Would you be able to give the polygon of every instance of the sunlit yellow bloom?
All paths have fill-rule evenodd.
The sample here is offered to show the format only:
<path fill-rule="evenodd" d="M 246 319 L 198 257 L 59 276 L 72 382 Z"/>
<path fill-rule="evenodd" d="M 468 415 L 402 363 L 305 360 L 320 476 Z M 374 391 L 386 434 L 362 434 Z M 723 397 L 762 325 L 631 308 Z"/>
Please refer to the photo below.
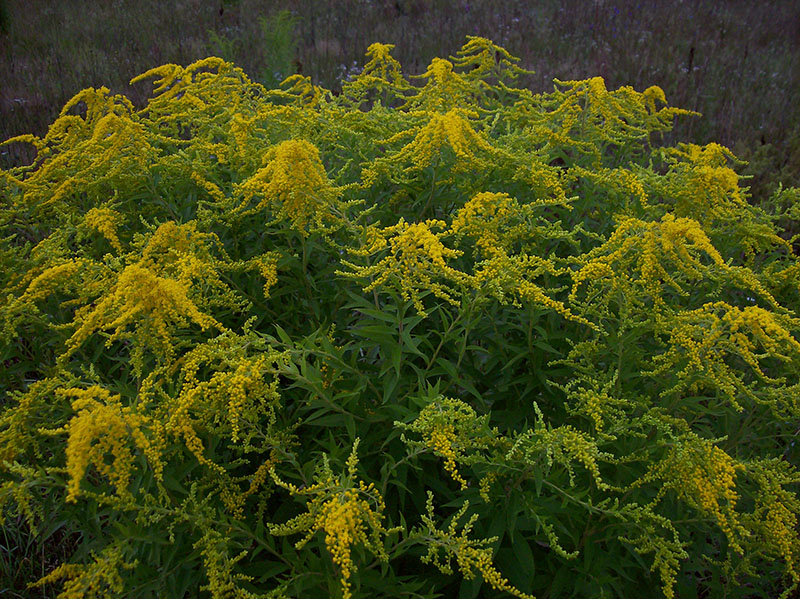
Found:
<path fill-rule="evenodd" d="M 236 211 L 244 215 L 252 214 L 269 207 L 276 219 L 288 219 L 296 230 L 303 232 L 309 224 L 320 227 L 331 220 L 330 207 L 338 195 L 328 178 L 316 147 L 307 140 L 289 140 L 280 143 L 269 150 L 263 160 L 264 166 L 251 177 L 235 188 L 243 198 Z M 254 198 L 259 201 L 254 207 L 249 206 Z"/>
<path fill-rule="evenodd" d="M 84 218 L 86 225 L 100 232 L 109 242 L 114 248 L 121 252 L 122 246 L 117 235 L 117 229 L 122 219 L 122 215 L 112 209 L 106 208 L 91 208 Z"/>
<path fill-rule="evenodd" d="M 299 549 L 306 545 L 315 535 L 317 531 L 323 531 L 325 545 L 334 563 L 341 571 L 340 581 L 344 598 L 349 599 L 352 595 L 350 578 L 357 568 L 352 558 L 352 546 L 362 545 L 382 561 L 389 560 L 383 546 L 384 536 L 397 529 L 385 529 L 382 522 L 385 505 L 381 494 L 373 484 L 358 480 L 356 473 L 358 439 L 347 462 L 347 470 L 339 479 L 335 479 L 326 462 L 322 473 L 315 484 L 304 489 L 283 482 L 272 472 L 275 482 L 295 495 L 310 496 L 306 512 L 281 525 L 270 525 L 270 532 L 275 535 L 286 535 L 304 532 L 305 536 L 294 545 Z"/>
<path fill-rule="evenodd" d="M 472 278 L 448 265 L 449 260 L 459 257 L 463 252 L 446 247 L 441 240 L 445 233 L 435 233 L 433 229 L 444 229 L 446 225 L 443 221 L 431 220 L 410 224 L 401 217 L 398 224 L 373 233 L 382 237 L 388 241 L 389 254 L 373 265 L 364 267 L 343 260 L 342 264 L 350 268 L 352 272 L 339 272 L 344 276 L 354 278 L 368 278 L 372 281 L 363 288 L 366 292 L 388 287 L 399 291 L 404 301 L 412 301 L 420 314 L 426 315 L 421 298 L 421 292 L 429 291 L 439 298 L 457 306 L 459 291 L 452 286 L 470 287 L 473 283 Z M 373 240 L 370 247 L 380 249 L 383 245 Z M 354 251 L 356 255 L 363 255 L 364 251 Z M 444 279 L 446 283 L 441 283 L 436 279 Z"/>
<path fill-rule="evenodd" d="M 223 326 L 212 317 L 201 312 L 189 298 L 187 285 L 177 280 L 159 277 L 149 269 L 138 264 L 127 266 L 119 276 L 112 290 L 94 306 L 89 306 L 79 311 L 76 320 L 78 327 L 67 343 L 66 358 L 73 353 L 96 331 L 111 329 L 115 330 L 106 341 L 107 347 L 127 333 L 132 326 L 135 336 L 144 333 L 144 339 L 153 344 L 167 360 L 174 354 L 170 330 L 177 326 L 184 326 L 190 322 L 197 324 L 204 330 L 211 326 L 224 331 Z"/>
<path fill-rule="evenodd" d="M 93 466 L 99 473 L 111 481 L 118 494 L 126 495 L 135 458 L 131 448 L 132 444 L 145 454 L 156 477 L 160 479 L 163 471 L 160 442 L 151 440 L 145 433 L 148 422 L 147 418 L 122 405 L 120 395 L 111 395 L 108 390 L 96 385 L 85 389 L 66 389 L 61 391 L 62 396 L 74 398 L 71 407 L 76 413 L 65 428 L 69 435 L 66 448 L 67 470 L 70 476 L 66 501 L 74 503 L 80 494 L 80 485 L 89 466 Z M 106 460 L 107 453 L 114 457 L 110 465 Z"/>

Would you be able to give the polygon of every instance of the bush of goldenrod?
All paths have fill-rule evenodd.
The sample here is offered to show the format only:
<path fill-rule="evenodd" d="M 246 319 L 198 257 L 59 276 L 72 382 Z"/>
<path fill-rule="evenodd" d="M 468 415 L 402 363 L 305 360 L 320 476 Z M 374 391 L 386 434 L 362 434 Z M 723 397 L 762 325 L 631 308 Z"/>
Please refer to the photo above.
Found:
<path fill-rule="evenodd" d="M 250 82 L 241 70 L 219 59 L 158 67 L 136 78 L 156 84 L 150 103 L 140 110 L 103 88 L 84 90 L 68 103 L 45 137 L 21 136 L 38 150 L 34 164 L 0 172 L 3 382 L 0 409 L 0 501 L 6 517 L 21 515 L 30 534 L 46 538 L 57 529 L 72 545 L 72 557 L 31 583 L 69 597 L 603 597 L 789 597 L 800 581 L 797 425 L 800 414 L 800 263 L 794 249 L 800 193 L 783 189 L 759 208 L 751 205 L 731 151 L 719 145 L 663 147 L 658 138 L 689 111 L 668 107 L 660 88 L 607 90 L 602 79 L 556 82 L 552 94 L 514 88 L 516 58 L 484 38 L 471 38 L 455 57 L 434 60 L 412 86 L 386 44 L 372 45 L 364 69 L 336 97 L 297 75 L 271 90 Z"/>

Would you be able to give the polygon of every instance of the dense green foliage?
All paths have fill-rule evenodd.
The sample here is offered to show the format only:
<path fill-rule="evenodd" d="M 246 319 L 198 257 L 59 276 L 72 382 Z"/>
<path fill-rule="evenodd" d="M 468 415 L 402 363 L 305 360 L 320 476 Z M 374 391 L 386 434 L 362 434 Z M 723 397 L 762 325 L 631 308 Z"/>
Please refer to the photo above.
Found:
<path fill-rule="evenodd" d="M 626 597 L 788 597 L 800 579 L 797 482 L 800 351 L 800 263 L 793 249 L 800 214 L 798 189 L 781 189 L 759 209 L 749 205 L 732 153 L 721 145 L 663 147 L 660 137 L 688 112 L 667 106 L 661 88 L 607 90 L 603 80 L 557 81 L 552 93 L 536 95 L 513 86 L 521 72 L 514 57 L 484 38 L 471 38 L 452 60 L 435 59 L 412 86 L 386 44 L 370 46 L 364 70 L 335 97 L 298 75 L 268 90 L 222 59 L 159 67 L 136 79 L 155 81 L 154 95 L 141 111 L 104 89 L 86 89 L 68 103 L 45 137 L 23 136 L 38 152 L 33 165 L 0 171 L 2 377 L 0 391 L 0 502 L 7 522 L 44 541 L 58 537 L 72 554 L 35 583 L 44 592 L 56 584 L 62 597 L 307 596 L 382 597 Z"/>

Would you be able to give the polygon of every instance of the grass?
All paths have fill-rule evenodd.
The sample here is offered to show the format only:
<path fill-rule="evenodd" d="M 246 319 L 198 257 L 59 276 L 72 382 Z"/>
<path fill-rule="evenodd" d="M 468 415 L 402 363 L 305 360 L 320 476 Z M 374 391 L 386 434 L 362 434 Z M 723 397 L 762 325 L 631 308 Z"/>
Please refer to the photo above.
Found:
<path fill-rule="evenodd" d="M 145 84 L 130 87 L 130 78 L 153 66 L 169 62 L 185 64 L 214 53 L 235 62 L 256 79 L 273 86 L 281 77 L 299 71 L 336 92 L 343 79 L 361 64 L 366 47 L 374 41 L 397 44 L 395 55 L 412 74 L 423 72 L 431 57 L 453 54 L 469 34 L 486 36 L 523 58 L 523 65 L 537 73 L 524 82 L 536 91 L 550 89 L 553 78 L 576 79 L 599 75 L 605 78 L 608 87 L 661 85 L 672 104 L 702 112 L 701 119 L 686 119 L 677 125 L 673 138 L 701 143 L 716 141 L 735 148 L 746 159 L 754 159 L 747 173 L 755 175 L 754 188 L 774 186 L 781 179 L 790 184 L 800 184 L 800 110 L 795 93 L 800 87 L 800 4 L 789 0 L 711 2 L 572 0 L 477 0 L 342 0 L 332 1 L 182 0 L 170 3 L 147 0 L 96 3 L 90 12 L 79 0 L 0 0 L 0 139 L 28 132 L 43 134 L 65 102 L 81 88 L 105 85 L 141 104 L 150 92 Z M 9 146 L 0 149 L 0 167 L 31 160 L 29 147 Z"/>

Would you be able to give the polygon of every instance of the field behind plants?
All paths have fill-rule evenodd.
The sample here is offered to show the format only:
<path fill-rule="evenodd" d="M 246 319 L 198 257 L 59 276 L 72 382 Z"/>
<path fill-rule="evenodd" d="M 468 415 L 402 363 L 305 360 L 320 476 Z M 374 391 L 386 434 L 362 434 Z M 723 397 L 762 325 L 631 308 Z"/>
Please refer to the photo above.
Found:
<path fill-rule="evenodd" d="M 800 587 L 800 192 L 794 162 L 797 10 L 792 5 L 611 3 L 373 2 L 251 4 L 244 1 L 218 4 L 107 3 L 90 16 L 79 4 L 0 4 L 0 24 L 12 117 L 0 123 L 19 135 L 0 150 L 0 596 L 71 599 L 114 597 L 293 598 L 665 598 L 791 599 Z M 753 62 L 752 78 L 758 94 L 733 76 Z M 777 18 L 774 36 L 761 27 Z"/>
<path fill-rule="evenodd" d="M 602 76 L 610 89 L 629 84 L 639 89 L 659 84 L 672 104 L 700 112 L 704 117 L 678 122 L 673 138 L 697 143 L 718 142 L 734 149 L 739 157 L 751 162 L 742 172 L 756 176 L 750 183 L 756 195 L 763 195 L 779 182 L 796 183 L 800 166 L 800 111 L 795 95 L 800 86 L 800 4 L 787 0 L 713 2 L 635 1 L 408 0 L 274 1 L 239 0 L 158 2 L 154 0 L 102 2 L 88 10 L 77 0 L 58 2 L 1 0 L 0 15 L 0 140 L 22 133 L 43 133 L 68 99 L 83 87 L 106 86 L 140 104 L 149 94 L 145 86 L 129 86 L 129 79 L 153 66 L 170 62 L 184 65 L 213 54 L 239 65 L 254 79 L 271 87 L 280 78 L 299 71 L 335 92 L 360 63 L 368 45 L 376 41 L 397 44 L 397 58 L 411 72 L 421 72 L 434 56 L 447 56 L 469 35 L 486 36 L 522 58 L 522 66 L 536 72 L 523 81 L 535 91 L 551 91 L 553 77 L 565 80 Z M 0 152 L 0 167 L 31 158 L 24 147 L 9 147 Z"/>

